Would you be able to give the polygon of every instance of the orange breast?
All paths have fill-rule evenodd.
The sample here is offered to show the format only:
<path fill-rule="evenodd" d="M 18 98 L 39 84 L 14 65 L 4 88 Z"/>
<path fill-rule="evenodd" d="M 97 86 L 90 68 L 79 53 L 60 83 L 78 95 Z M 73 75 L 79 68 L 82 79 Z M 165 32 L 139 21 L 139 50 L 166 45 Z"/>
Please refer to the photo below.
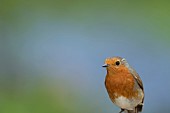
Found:
<path fill-rule="evenodd" d="M 114 100 L 114 99 L 120 96 L 123 96 L 128 98 L 137 97 L 137 92 L 138 91 L 134 90 L 134 85 L 135 85 L 133 76 L 129 73 L 124 74 L 120 73 L 120 74 L 111 75 L 107 74 L 105 81 L 105 85 L 108 92 L 109 96 L 113 102 Z"/>

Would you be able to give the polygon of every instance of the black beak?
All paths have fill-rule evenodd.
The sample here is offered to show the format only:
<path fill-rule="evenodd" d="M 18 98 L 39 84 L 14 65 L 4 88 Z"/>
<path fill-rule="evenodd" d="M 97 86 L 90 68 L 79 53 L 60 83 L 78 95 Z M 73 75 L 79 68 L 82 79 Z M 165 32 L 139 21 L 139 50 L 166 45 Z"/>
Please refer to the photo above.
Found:
<path fill-rule="evenodd" d="M 108 64 L 105 64 L 101 67 L 108 67 Z"/>

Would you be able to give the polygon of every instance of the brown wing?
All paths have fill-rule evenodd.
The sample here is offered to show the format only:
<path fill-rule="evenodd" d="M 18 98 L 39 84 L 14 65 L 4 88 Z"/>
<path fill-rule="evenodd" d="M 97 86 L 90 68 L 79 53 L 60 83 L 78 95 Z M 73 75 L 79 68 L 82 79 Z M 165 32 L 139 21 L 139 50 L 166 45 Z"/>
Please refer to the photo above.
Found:
<path fill-rule="evenodd" d="M 134 78 L 137 82 L 139 86 L 143 91 L 144 94 L 144 89 L 142 81 L 140 77 L 137 72 L 133 69 L 131 68 L 130 70 Z M 142 111 L 143 104 L 144 100 L 144 96 L 141 104 L 137 105 L 135 109 L 136 109 L 137 113 Z"/>
<path fill-rule="evenodd" d="M 134 78 L 142 90 L 144 90 L 142 81 L 137 72 L 130 66 L 126 60 L 127 59 L 122 58 L 124 59 L 121 59 L 122 64 L 124 64 L 129 70 L 132 74 Z"/>
<path fill-rule="evenodd" d="M 144 89 L 142 81 L 140 77 L 136 71 L 131 67 L 129 67 L 129 69 L 132 74 L 134 78 L 137 82 L 141 89 L 144 91 Z"/>

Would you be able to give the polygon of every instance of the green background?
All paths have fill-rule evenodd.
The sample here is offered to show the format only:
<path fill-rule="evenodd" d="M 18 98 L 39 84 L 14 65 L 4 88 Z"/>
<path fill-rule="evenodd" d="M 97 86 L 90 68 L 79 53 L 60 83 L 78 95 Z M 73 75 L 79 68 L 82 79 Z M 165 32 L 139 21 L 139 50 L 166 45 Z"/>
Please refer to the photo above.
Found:
<path fill-rule="evenodd" d="M 170 78 L 169 74 L 170 54 L 170 2 L 156 1 L 145 1 L 105 0 L 51 0 L 47 1 L 33 0 L 28 1 L 24 0 L 0 0 L 0 112 L 3 113 L 119 113 L 119 108 L 112 104 L 104 87 L 104 82 L 106 70 L 102 68 L 105 58 L 115 56 L 125 57 L 129 63 L 134 67 L 141 77 L 144 83 L 145 93 L 144 113 L 152 113 L 169 112 L 170 96 Z"/>

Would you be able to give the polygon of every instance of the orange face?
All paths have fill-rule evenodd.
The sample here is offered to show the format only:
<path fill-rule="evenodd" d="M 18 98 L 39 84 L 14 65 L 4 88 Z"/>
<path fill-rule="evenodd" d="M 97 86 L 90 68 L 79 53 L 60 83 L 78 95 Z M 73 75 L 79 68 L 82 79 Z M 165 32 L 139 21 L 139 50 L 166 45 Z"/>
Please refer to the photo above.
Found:
<path fill-rule="evenodd" d="M 104 63 L 103 67 L 106 67 L 107 71 L 114 73 L 119 73 L 123 71 L 125 71 L 129 72 L 127 67 L 126 64 L 127 64 L 126 60 L 120 57 L 115 57 L 111 58 L 107 58 L 105 61 L 105 65 Z"/>

